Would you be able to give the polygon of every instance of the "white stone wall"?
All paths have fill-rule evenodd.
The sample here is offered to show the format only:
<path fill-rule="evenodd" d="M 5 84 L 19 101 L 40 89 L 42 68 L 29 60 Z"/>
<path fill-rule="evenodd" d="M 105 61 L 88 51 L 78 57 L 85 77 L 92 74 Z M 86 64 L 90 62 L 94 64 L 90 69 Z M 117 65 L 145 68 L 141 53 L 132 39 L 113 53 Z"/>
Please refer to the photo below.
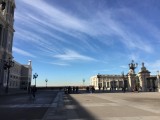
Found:
<path fill-rule="evenodd" d="M 100 77 L 97 76 L 99 75 L 94 75 L 96 76 L 93 76 L 90 78 L 91 84 L 92 85 L 96 88 L 94 89 L 99 89 L 99 85 L 100 86 L 102 90 L 104 86 L 105 89 L 109 89 L 108 90 L 112 87 L 113 87 L 118 90 L 119 88 L 120 90 L 123 86 L 123 79 L 121 75 L 100 75 Z"/>

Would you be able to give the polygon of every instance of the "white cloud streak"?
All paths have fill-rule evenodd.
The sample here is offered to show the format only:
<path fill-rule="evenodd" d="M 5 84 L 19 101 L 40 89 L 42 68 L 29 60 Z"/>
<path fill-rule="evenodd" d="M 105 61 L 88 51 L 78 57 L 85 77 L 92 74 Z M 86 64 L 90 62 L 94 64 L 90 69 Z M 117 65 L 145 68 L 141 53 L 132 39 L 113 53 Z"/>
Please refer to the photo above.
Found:
<path fill-rule="evenodd" d="M 37 42 L 37 48 L 44 53 L 48 53 L 46 55 L 53 56 L 58 59 L 66 61 L 72 60 L 94 60 L 93 58 L 79 54 L 78 52 L 74 52 L 82 49 L 85 51 L 96 52 L 101 50 L 101 47 L 96 43 L 94 41 L 102 43 L 108 46 L 112 44 L 113 46 L 115 41 L 120 41 L 124 45 L 130 50 L 139 50 L 145 52 L 150 53 L 154 52 L 154 48 L 149 44 L 148 40 L 144 40 L 143 36 L 139 34 L 135 31 L 129 29 L 129 27 L 119 21 L 117 17 L 115 17 L 116 13 L 121 13 L 121 12 L 125 14 L 129 11 L 130 16 L 138 18 L 136 19 L 144 28 L 147 21 L 141 17 L 136 13 L 135 13 L 129 9 L 124 9 L 120 11 L 117 9 L 112 11 L 108 9 L 100 12 L 98 11 L 94 14 L 85 18 L 81 17 L 77 17 L 68 12 L 61 9 L 53 5 L 51 5 L 42 0 L 37 1 L 31 0 L 22 0 L 22 2 L 26 4 L 34 12 L 17 13 L 16 16 L 17 20 L 28 24 L 30 29 L 34 29 L 38 33 L 29 32 L 25 30 L 21 29 L 17 29 L 19 32 L 16 33 L 19 37 L 30 42 Z M 66 51 L 66 49 L 74 49 L 69 47 L 66 45 L 75 46 L 78 50 L 70 51 L 71 50 Z M 106 39 L 107 36 L 116 36 L 115 40 Z M 159 30 L 154 26 L 150 25 L 158 34 Z M 55 33 L 60 32 L 60 35 Z M 51 38 L 46 39 L 46 36 Z M 144 20 L 144 24 L 142 24 Z M 94 38 L 93 40 L 90 38 Z M 64 54 L 60 53 L 64 52 Z M 63 47 L 66 46 L 66 48 Z M 17 26 L 20 27 L 22 26 Z M 148 30 L 147 26 L 146 27 Z M 135 56 L 130 56 L 133 57 Z"/>
<path fill-rule="evenodd" d="M 30 57 L 35 58 L 36 58 L 36 56 L 30 53 L 15 47 L 13 47 L 13 52 L 18 53 L 16 54 L 21 54 L 21 55 Z"/>
<path fill-rule="evenodd" d="M 70 49 L 66 50 L 64 54 L 53 55 L 55 56 L 52 56 L 61 60 L 65 60 L 66 62 L 66 60 L 69 61 L 77 60 L 82 61 L 97 61 L 95 59 L 87 56 L 82 55 L 72 50 L 68 50 Z"/>
<path fill-rule="evenodd" d="M 73 17 L 72 15 L 68 14 L 63 11 L 51 6 L 43 1 L 39 0 L 38 4 L 35 4 L 38 2 L 29 0 L 23 0 L 23 2 L 33 7 L 37 10 L 40 10 L 41 14 L 44 14 L 48 22 L 44 23 L 41 19 L 35 17 L 30 14 L 29 13 L 29 17 L 40 23 L 42 23 L 55 29 L 64 33 L 66 33 L 72 36 L 76 37 L 78 36 L 74 33 L 77 32 L 75 31 L 80 32 L 79 35 L 84 33 L 95 37 L 106 35 L 112 35 L 119 36 L 119 40 L 129 48 L 137 48 L 143 51 L 149 52 L 149 53 L 153 52 L 153 48 L 148 44 L 145 41 L 145 44 L 143 38 L 139 35 L 132 31 L 128 31 L 128 29 L 124 26 L 116 21 L 116 20 L 112 18 L 112 14 L 117 11 L 112 11 L 106 12 L 106 11 L 96 14 L 95 15 L 92 19 L 92 20 L 89 19 L 83 20 L 79 18 Z M 101 42 L 108 43 L 107 40 L 100 40 Z M 94 19 L 94 17 L 100 19 Z M 140 46 L 143 45 L 143 47 Z M 131 14 L 134 15 L 136 14 Z M 138 14 L 137 17 L 138 19 Z M 105 17 L 104 15 L 105 13 Z"/>
<path fill-rule="evenodd" d="M 65 63 L 55 62 L 53 62 L 49 64 L 51 64 L 61 66 L 71 66 L 69 64 Z"/>

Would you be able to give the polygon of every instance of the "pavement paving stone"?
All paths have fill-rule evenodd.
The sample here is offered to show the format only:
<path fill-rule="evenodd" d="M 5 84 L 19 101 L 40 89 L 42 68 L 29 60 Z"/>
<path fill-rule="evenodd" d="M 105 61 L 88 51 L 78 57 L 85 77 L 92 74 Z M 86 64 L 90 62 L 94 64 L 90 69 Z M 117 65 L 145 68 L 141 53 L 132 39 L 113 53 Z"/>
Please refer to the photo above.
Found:
<path fill-rule="evenodd" d="M 160 96 L 159 94 L 149 93 L 130 93 L 122 94 L 124 93 L 104 94 L 73 94 L 67 95 L 62 92 L 60 92 L 57 96 L 43 118 L 43 120 L 160 120 L 160 108 L 159 101 L 158 101 Z"/>
<path fill-rule="evenodd" d="M 32 95 L 28 94 L 15 94 L 1 95 L 0 98 L 0 120 L 32 120 L 36 119 L 38 120 L 42 119 L 45 113 L 50 106 L 53 100 L 56 96 L 57 95 L 57 91 L 53 91 L 52 90 L 48 91 L 37 91 L 36 95 L 36 99 L 29 99 L 31 98 L 30 96 Z"/>

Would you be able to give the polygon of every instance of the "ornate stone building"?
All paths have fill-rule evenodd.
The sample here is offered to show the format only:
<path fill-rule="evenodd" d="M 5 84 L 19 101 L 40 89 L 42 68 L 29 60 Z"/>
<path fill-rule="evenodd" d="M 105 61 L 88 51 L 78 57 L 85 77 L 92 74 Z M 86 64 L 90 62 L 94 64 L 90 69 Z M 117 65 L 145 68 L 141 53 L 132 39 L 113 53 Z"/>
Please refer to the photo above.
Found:
<path fill-rule="evenodd" d="M 102 89 L 104 89 L 111 90 L 109 89 L 114 90 L 119 90 L 123 88 L 123 83 L 124 85 L 123 81 L 124 83 L 122 75 L 109 75 L 105 74 L 101 75 L 103 74 L 99 74 L 94 76 L 93 75 L 90 79 L 91 81 L 91 85 L 92 85 L 96 88 L 94 89 L 99 89 L 99 87 Z"/>
<path fill-rule="evenodd" d="M 14 24 L 14 16 L 15 4 L 15 0 L 0 0 L 0 93 L 7 85 L 8 70 L 5 70 L 4 67 L 4 61 L 6 61 L 10 58 L 12 58 L 12 52 L 13 40 L 14 32 L 15 32 L 13 24 Z M 15 61 L 14 62 L 14 66 L 10 68 L 10 72 L 9 76 L 8 85 L 9 88 L 20 88 L 25 89 L 31 85 L 32 73 L 32 65 L 30 60 L 28 63 L 29 64 L 23 65 Z"/>
<path fill-rule="evenodd" d="M 0 86 L 3 86 L 5 75 L 5 73 L 3 69 L 3 65 L 2 61 L 8 59 L 10 57 L 12 57 L 12 51 L 13 39 L 14 31 L 15 31 L 13 26 L 14 22 L 14 15 L 15 5 L 15 1 L 13 0 L 0 0 L 0 61 L 1 59 L 0 64 Z"/>
<path fill-rule="evenodd" d="M 122 90 L 122 88 L 125 88 L 125 90 L 130 91 L 145 91 L 143 92 L 152 91 L 159 91 L 159 80 L 156 75 L 150 75 L 150 73 L 146 68 L 144 65 L 144 63 L 142 63 L 142 66 L 137 75 L 134 70 L 137 67 L 138 63 L 137 65 L 133 63 L 133 60 L 131 64 L 129 64 L 129 73 L 128 71 L 127 75 L 106 75 L 108 74 L 104 75 L 100 74 L 93 76 L 90 78 L 91 84 L 92 85 L 96 88 L 94 89 L 100 89 L 98 88 L 109 90 Z"/>

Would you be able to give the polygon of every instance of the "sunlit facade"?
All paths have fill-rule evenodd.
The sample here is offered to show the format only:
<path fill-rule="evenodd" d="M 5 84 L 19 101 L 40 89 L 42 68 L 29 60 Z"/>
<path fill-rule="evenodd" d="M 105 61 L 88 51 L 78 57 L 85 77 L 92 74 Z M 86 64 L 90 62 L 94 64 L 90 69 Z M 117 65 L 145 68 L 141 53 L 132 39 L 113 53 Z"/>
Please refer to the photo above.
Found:
<path fill-rule="evenodd" d="M 159 91 L 159 80 L 157 76 L 158 75 L 150 75 L 150 73 L 146 68 L 144 65 L 144 63 L 142 63 L 142 66 L 140 71 L 136 74 L 130 71 L 129 69 L 129 73 L 126 75 L 105 75 L 99 74 L 91 77 L 90 79 L 91 85 L 92 85 L 96 88 L 95 89 L 114 90 L 121 90 L 125 87 L 126 90 L 129 91 L 141 91 L 145 92 L 152 91 Z"/>
<path fill-rule="evenodd" d="M 28 89 L 26 88 L 30 87 L 31 83 L 32 72 L 32 68 L 31 61 L 28 61 L 28 64 L 24 65 L 21 64 L 15 61 L 13 62 L 15 62 L 14 67 L 11 68 L 10 72 L 9 87 L 9 88 L 13 88 Z"/>

